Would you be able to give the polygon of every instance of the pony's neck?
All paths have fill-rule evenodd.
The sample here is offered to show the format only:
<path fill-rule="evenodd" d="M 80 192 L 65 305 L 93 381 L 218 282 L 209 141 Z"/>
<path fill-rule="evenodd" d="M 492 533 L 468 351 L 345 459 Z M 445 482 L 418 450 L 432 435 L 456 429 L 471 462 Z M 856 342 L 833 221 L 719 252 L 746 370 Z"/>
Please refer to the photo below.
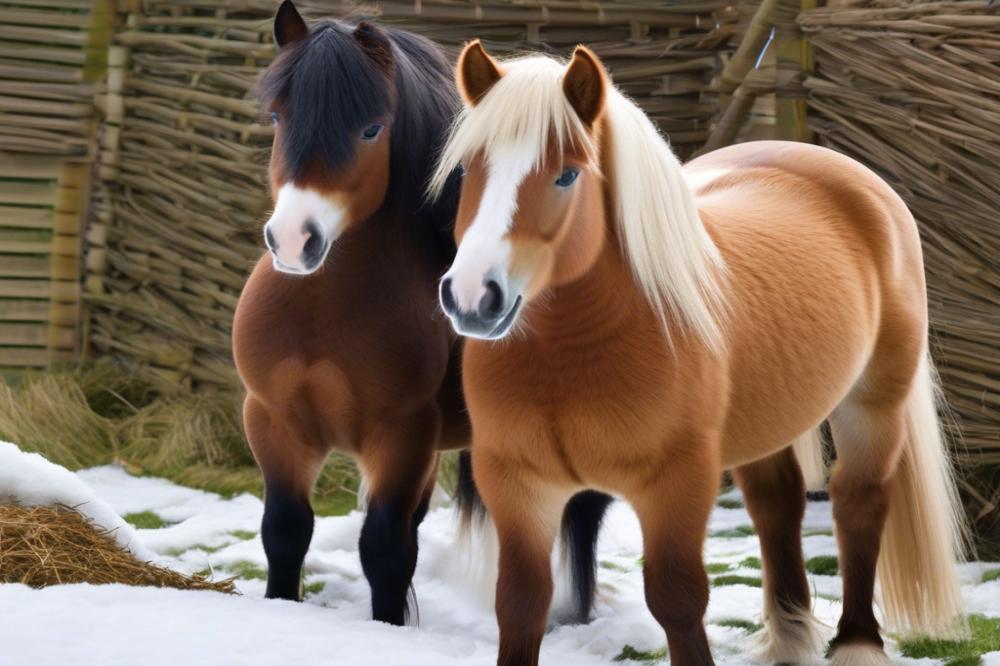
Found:
<path fill-rule="evenodd" d="M 649 326 L 655 329 L 658 324 L 640 292 L 636 289 L 628 265 L 622 258 L 613 239 L 608 238 L 596 261 L 586 273 L 573 282 L 554 288 L 536 309 L 527 324 L 529 337 L 538 336 L 549 348 L 565 350 L 582 347 L 594 348 L 605 341 L 619 338 L 623 330 L 636 325 L 643 325 L 637 320 L 646 319 Z"/>
<path fill-rule="evenodd" d="M 581 345 L 592 345 L 619 334 L 623 328 L 636 325 L 638 317 L 648 319 L 652 327 L 657 325 L 655 318 L 637 287 L 630 267 L 622 252 L 616 222 L 616 204 L 610 183 L 604 181 L 602 187 L 602 222 L 605 230 L 601 247 L 593 264 L 579 277 L 571 282 L 552 289 L 529 323 L 530 335 L 540 335 L 564 349 Z M 601 171 L 607 174 L 610 134 L 607 130 L 607 119 L 602 119 L 598 128 L 601 160 Z"/>
<path fill-rule="evenodd" d="M 615 89 L 610 89 L 607 99 L 604 126 L 606 140 L 602 141 L 601 162 L 608 186 L 606 193 L 614 197 L 615 204 L 609 227 L 617 230 L 618 243 L 635 279 L 635 286 L 643 292 L 647 301 L 660 320 L 664 335 L 672 339 L 674 330 L 685 330 L 712 349 L 719 350 L 724 345 L 720 319 L 725 309 L 723 289 L 724 261 L 701 219 L 694 194 L 686 182 L 681 164 L 656 127 L 641 109 Z"/>

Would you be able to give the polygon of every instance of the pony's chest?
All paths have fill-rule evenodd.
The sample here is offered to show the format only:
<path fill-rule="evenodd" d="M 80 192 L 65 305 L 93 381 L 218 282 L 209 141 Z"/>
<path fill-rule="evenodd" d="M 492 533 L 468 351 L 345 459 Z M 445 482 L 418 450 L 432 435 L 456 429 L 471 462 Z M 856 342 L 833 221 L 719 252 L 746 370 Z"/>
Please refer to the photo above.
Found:
<path fill-rule="evenodd" d="M 284 402 L 284 393 L 291 391 L 316 393 L 318 385 L 325 396 L 339 404 L 350 404 L 354 412 L 383 412 L 390 408 L 404 411 L 433 400 L 443 378 L 448 359 L 451 338 L 448 323 L 435 316 L 436 298 L 432 280 L 415 271 L 396 271 L 382 283 L 373 284 L 360 278 L 343 285 L 323 274 L 302 279 L 275 274 L 266 263 L 255 271 L 242 294 L 234 322 L 234 354 L 240 375 L 248 390 L 266 401 Z M 290 386 L 280 391 L 275 386 Z"/>
<path fill-rule="evenodd" d="M 543 473 L 564 476 L 568 481 L 604 487 L 613 486 L 618 473 L 658 453 L 680 419 L 670 407 L 669 396 L 673 387 L 672 374 L 664 361 L 632 358 L 625 350 L 596 347 L 571 359 L 557 353 L 519 353 L 515 350 L 491 349 L 478 343 L 468 344 L 465 357 L 465 393 L 474 429 L 474 446 L 493 449 L 511 461 L 538 468 Z"/>

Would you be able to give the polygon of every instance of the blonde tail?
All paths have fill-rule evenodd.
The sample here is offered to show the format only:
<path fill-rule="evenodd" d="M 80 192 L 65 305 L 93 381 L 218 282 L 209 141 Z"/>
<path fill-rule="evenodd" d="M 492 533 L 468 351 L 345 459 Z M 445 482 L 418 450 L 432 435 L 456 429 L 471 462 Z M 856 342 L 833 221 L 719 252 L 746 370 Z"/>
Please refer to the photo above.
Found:
<path fill-rule="evenodd" d="M 961 592 L 954 567 L 967 542 L 967 528 L 953 477 L 953 469 L 938 416 L 936 374 L 928 354 L 924 356 L 906 405 L 905 441 L 899 463 L 890 482 L 889 508 L 877 569 L 881 590 L 881 605 L 888 629 L 897 633 L 955 637 L 964 634 Z"/>
<path fill-rule="evenodd" d="M 826 483 L 827 461 L 824 454 L 823 442 L 819 427 L 819 425 L 799 437 L 793 444 L 793 449 L 802 472 L 806 488 L 810 491 L 819 491 L 824 489 Z"/>

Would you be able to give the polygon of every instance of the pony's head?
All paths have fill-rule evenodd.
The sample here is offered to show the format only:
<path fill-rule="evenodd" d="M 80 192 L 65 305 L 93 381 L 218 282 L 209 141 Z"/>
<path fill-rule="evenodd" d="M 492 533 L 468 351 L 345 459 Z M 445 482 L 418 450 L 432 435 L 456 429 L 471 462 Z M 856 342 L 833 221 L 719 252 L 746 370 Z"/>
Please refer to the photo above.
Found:
<path fill-rule="evenodd" d="M 395 103 L 392 44 L 385 33 L 365 21 L 352 26 L 326 20 L 310 30 L 290 0 L 285 0 L 276 13 L 273 34 L 281 52 L 262 77 L 259 93 L 276 126 L 270 164 L 270 181 L 275 210 L 264 228 L 265 241 L 272 254 L 274 268 L 285 273 L 309 274 L 321 266 L 333 242 L 352 225 L 367 219 L 381 207 L 388 188 L 393 107 Z"/>
<path fill-rule="evenodd" d="M 644 113 L 613 86 L 596 54 L 578 46 L 568 64 L 543 55 L 496 62 L 475 40 L 462 51 L 455 76 L 466 105 L 454 125 L 431 182 L 431 194 L 439 190 L 456 167 L 464 171 L 455 231 L 459 245 L 454 263 L 440 283 L 440 302 L 459 334 L 492 340 L 507 335 L 525 305 L 540 294 L 576 280 L 590 272 L 606 247 L 618 249 L 669 338 L 672 326 L 691 332 L 716 348 L 721 338 L 716 316 L 722 298 L 717 279 L 723 271 L 721 257 L 703 225 L 676 156 Z"/>
<path fill-rule="evenodd" d="M 546 57 L 530 57 L 497 64 L 476 40 L 466 47 L 457 63 L 457 83 L 468 107 L 456 125 L 440 162 L 433 188 L 458 164 L 464 173 L 455 231 L 459 246 L 455 261 L 440 285 L 441 304 L 459 333 L 473 337 L 500 338 L 512 328 L 523 305 L 546 288 L 573 280 L 590 267 L 603 245 L 605 233 L 601 175 L 597 160 L 598 120 L 603 108 L 606 84 L 602 66 L 591 52 L 580 46 L 568 66 Z"/>

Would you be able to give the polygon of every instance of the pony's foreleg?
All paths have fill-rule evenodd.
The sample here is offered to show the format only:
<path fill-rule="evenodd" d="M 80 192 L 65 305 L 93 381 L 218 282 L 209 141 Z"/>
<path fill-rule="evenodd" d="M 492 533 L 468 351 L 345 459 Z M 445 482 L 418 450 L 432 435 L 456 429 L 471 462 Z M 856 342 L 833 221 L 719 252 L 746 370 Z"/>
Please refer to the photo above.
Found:
<path fill-rule="evenodd" d="M 734 479 L 742 491 L 746 505 L 760 539 L 763 563 L 764 602 L 763 629 L 752 637 L 757 658 L 762 661 L 800 664 L 814 662 L 822 649 L 822 638 L 818 630 L 819 624 L 811 612 L 810 595 L 805 572 L 801 536 L 801 525 L 805 510 L 805 488 L 801 470 L 791 447 L 774 455 L 733 470 Z"/>
<path fill-rule="evenodd" d="M 537 666 L 540 647 L 546 624 L 553 591 L 550 557 L 563 509 L 573 490 L 560 491 L 538 479 L 526 479 L 519 469 L 477 449 L 473 445 L 473 466 L 476 483 L 497 529 L 499 545 L 499 561 L 495 608 L 499 629 L 499 643 L 498 666 Z"/>
<path fill-rule="evenodd" d="M 676 458 L 656 480 L 628 496 L 640 520 L 644 541 L 644 577 L 647 606 L 666 632 L 671 664 L 675 666 L 703 666 L 713 664 L 703 624 L 703 617 L 707 607 L 709 590 L 708 579 L 702 560 L 702 552 L 708 520 L 718 492 L 720 474 L 717 465 L 699 456 L 681 456 L 679 452 L 671 452 Z"/>
<path fill-rule="evenodd" d="M 244 403 L 244 425 L 249 444 L 264 478 L 265 490 L 265 504 L 261 535 L 268 562 L 268 576 L 265 597 L 298 600 L 300 595 L 302 565 L 312 537 L 314 519 L 310 501 L 310 494 L 325 457 L 324 453 L 298 440 L 291 431 L 272 419 L 265 407 L 249 396 Z"/>
<path fill-rule="evenodd" d="M 434 483 L 437 457 L 435 446 L 441 418 L 436 408 L 426 408 L 408 417 L 373 427 L 363 440 L 359 464 L 369 484 L 368 508 L 360 538 L 359 547 L 362 567 L 371 588 L 373 620 L 399 625 L 405 624 L 408 610 L 407 597 L 416 565 L 418 552 L 417 527 L 425 515 Z"/>

